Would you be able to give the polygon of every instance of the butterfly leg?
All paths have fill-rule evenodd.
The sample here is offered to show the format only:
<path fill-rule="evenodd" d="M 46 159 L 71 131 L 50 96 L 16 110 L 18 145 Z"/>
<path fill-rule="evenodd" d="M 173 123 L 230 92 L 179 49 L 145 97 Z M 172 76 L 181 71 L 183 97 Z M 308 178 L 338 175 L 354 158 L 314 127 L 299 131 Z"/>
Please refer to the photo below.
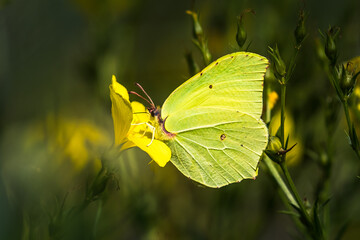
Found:
<path fill-rule="evenodd" d="M 150 124 L 147 122 L 144 122 L 140 123 L 133 123 L 130 125 L 139 125 L 146 124 L 149 128 L 152 133 L 152 138 L 150 142 L 147 146 L 147 147 L 151 145 L 155 137 L 155 127 Z M 144 131 L 143 136 L 145 135 L 146 131 Z"/>
<path fill-rule="evenodd" d="M 147 145 L 147 147 L 151 145 L 154 139 L 155 135 L 155 127 L 148 123 L 145 124 L 150 128 L 150 129 L 152 133 L 152 138 L 151 142 Z"/>
<path fill-rule="evenodd" d="M 132 123 L 130 124 L 136 126 L 140 125 L 147 124 L 146 122 L 141 122 L 143 123 Z M 147 131 L 143 131 L 142 137 L 143 136 L 145 136 L 146 132 Z"/>

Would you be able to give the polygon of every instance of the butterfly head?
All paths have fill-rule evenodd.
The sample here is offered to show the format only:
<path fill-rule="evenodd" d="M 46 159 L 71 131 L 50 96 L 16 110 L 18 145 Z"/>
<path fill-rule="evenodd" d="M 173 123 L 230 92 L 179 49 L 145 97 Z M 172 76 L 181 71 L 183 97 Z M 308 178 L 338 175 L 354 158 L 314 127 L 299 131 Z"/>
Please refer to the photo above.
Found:
<path fill-rule="evenodd" d="M 177 135 L 175 133 L 171 133 L 166 130 L 165 127 L 165 122 L 166 118 L 164 119 L 162 119 L 161 114 L 161 108 L 158 106 L 156 106 L 150 97 L 142 87 L 139 83 L 136 83 L 136 86 L 139 87 L 146 96 L 148 98 L 146 98 L 135 92 L 131 91 L 129 93 L 136 95 L 144 100 L 149 103 L 150 107 L 147 108 L 147 109 L 150 114 L 156 121 L 156 125 L 160 127 L 162 129 L 159 132 L 160 135 L 157 137 L 160 139 L 168 140 L 173 138 Z"/>
<path fill-rule="evenodd" d="M 158 107 L 152 106 L 150 107 L 147 108 L 147 109 L 149 113 L 150 113 L 152 117 L 159 118 L 161 118 L 161 110 L 159 106 Z"/>
<path fill-rule="evenodd" d="M 153 117 L 161 124 L 163 123 L 163 121 L 161 117 L 161 110 L 159 106 L 157 108 L 154 103 L 150 97 L 139 83 L 135 83 L 136 86 L 139 87 L 146 96 L 148 98 L 146 98 L 135 92 L 131 91 L 129 93 L 136 95 L 144 100 L 150 104 L 150 107 L 147 108 L 148 111 L 151 115 Z"/>

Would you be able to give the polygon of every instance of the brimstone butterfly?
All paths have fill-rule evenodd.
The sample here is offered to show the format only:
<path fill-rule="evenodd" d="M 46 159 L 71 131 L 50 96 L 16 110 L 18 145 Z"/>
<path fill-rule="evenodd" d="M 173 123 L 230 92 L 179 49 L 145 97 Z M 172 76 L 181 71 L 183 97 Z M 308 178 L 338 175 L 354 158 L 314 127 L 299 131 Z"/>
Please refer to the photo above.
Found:
<path fill-rule="evenodd" d="M 266 125 L 261 119 L 263 104 L 262 96 L 264 75 L 268 66 L 267 59 L 257 54 L 246 52 L 237 52 L 222 57 L 212 63 L 200 72 L 188 80 L 171 93 L 164 103 L 162 108 L 156 108 L 153 103 L 148 112 L 156 119 L 158 127 L 156 131 L 158 138 L 164 140 L 171 150 L 171 161 L 183 174 L 191 179 L 209 187 L 220 187 L 249 178 L 254 179 L 257 174 L 259 160 L 268 142 L 268 131 Z"/>

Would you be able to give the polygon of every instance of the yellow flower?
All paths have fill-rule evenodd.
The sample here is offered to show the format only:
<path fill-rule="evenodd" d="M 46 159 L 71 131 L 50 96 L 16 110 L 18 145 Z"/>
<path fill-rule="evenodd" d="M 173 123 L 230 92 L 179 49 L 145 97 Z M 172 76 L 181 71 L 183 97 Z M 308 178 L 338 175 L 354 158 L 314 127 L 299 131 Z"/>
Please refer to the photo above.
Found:
<path fill-rule="evenodd" d="M 159 166 L 164 167 L 171 157 L 171 149 L 163 142 L 152 137 L 156 135 L 152 127 L 156 125 L 153 119 L 147 111 L 144 105 L 135 101 L 130 103 L 127 89 L 116 81 L 115 75 L 112 78 L 112 84 L 109 86 L 110 90 L 110 96 L 112 103 L 112 116 L 114 125 L 115 139 L 115 145 L 121 145 L 121 150 L 123 150 L 136 146 L 147 153 Z"/>

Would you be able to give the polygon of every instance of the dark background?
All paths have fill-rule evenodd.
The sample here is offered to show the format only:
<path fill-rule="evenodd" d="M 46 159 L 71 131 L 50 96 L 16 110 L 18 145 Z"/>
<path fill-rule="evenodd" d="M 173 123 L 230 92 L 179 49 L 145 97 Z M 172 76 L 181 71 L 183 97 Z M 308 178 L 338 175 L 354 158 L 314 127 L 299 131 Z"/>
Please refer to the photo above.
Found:
<path fill-rule="evenodd" d="M 296 184 L 302 196 L 313 202 L 316 185 L 321 179 L 321 171 L 308 152 L 320 149 L 326 140 L 326 131 L 324 127 L 324 105 L 326 97 L 334 93 L 316 54 L 316 40 L 322 40 L 318 30 L 326 31 L 330 25 L 340 26 L 341 33 L 338 45 L 340 62 L 360 55 L 360 2 L 355 0 L 333 1 L 291 1 L 279 0 L 237 1 L 193 1 L 97 0 L 9 0 L 0 2 L 0 178 L 0 239 L 47 239 L 49 218 L 59 209 L 65 198 L 65 209 L 81 201 L 86 184 L 99 168 L 99 161 L 113 142 L 113 129 L 110 109 L 109 86 L 112 74 L 116 75 L 118 81 L 129 89 L 134 90 L 133 82 L 139 82 L 151 96 L 156 104 L 161 105 L 170 92 L 190 77 L 185 59 L 185 53 L 191 51 L 199 65 L 203 67 L 201 56 L 191 41 L 191 18 L 184 11 L 194 8 L 199 14 L 213 59 L 238 50 L 236 42 L 236 17 L 246 8 L 253 8 L 257 15 L 245 15 L 245 25 L 251 44 L 249 50 L 268 57 L 267 48 L 277 44 L 284 59 L 289 59 L 293 51 L 294 42 L 293 33 L 297 22 L 299 10 L 304 6 L 307 13 L 307 37 L 300 52 L 294 76 L 289 84 L 287 102 L 289 118 L 292 122 L 293 137 L 302 147 L 295 151 L 296 161 L 289 166 Z M 118 180 L 119 188 L 110 186 L 104 199 L 90 205 L 79 218 L 68 224 L 67 239 L 143 239 L 290 239 L 301 236 L 289 216 L 278 212 L 285 209 L 271 176 L 261 164 L 257 181 L 246 181 L 217 190 L 201 187 L 181 175 L 170 163 L 163 169 L 155 165 L 146 154 L 137 149 L 131 149 L 114 161 L 117 168 L 114 178 Z M 346 126 L 340 110 L 335 134 L 334 161 L 330 187 L 331 232 L 337 232 L 345 222 L 350 222 L 343 239 L 352 239 L 360 234 L 359 181 L 355 176 L 359 162 L 348 144 L 344 130 Z M 100 208 L 102 212 L 95 225 L 95 217 Z M 274 113 L 280 107 L 275 105 Z"/>

